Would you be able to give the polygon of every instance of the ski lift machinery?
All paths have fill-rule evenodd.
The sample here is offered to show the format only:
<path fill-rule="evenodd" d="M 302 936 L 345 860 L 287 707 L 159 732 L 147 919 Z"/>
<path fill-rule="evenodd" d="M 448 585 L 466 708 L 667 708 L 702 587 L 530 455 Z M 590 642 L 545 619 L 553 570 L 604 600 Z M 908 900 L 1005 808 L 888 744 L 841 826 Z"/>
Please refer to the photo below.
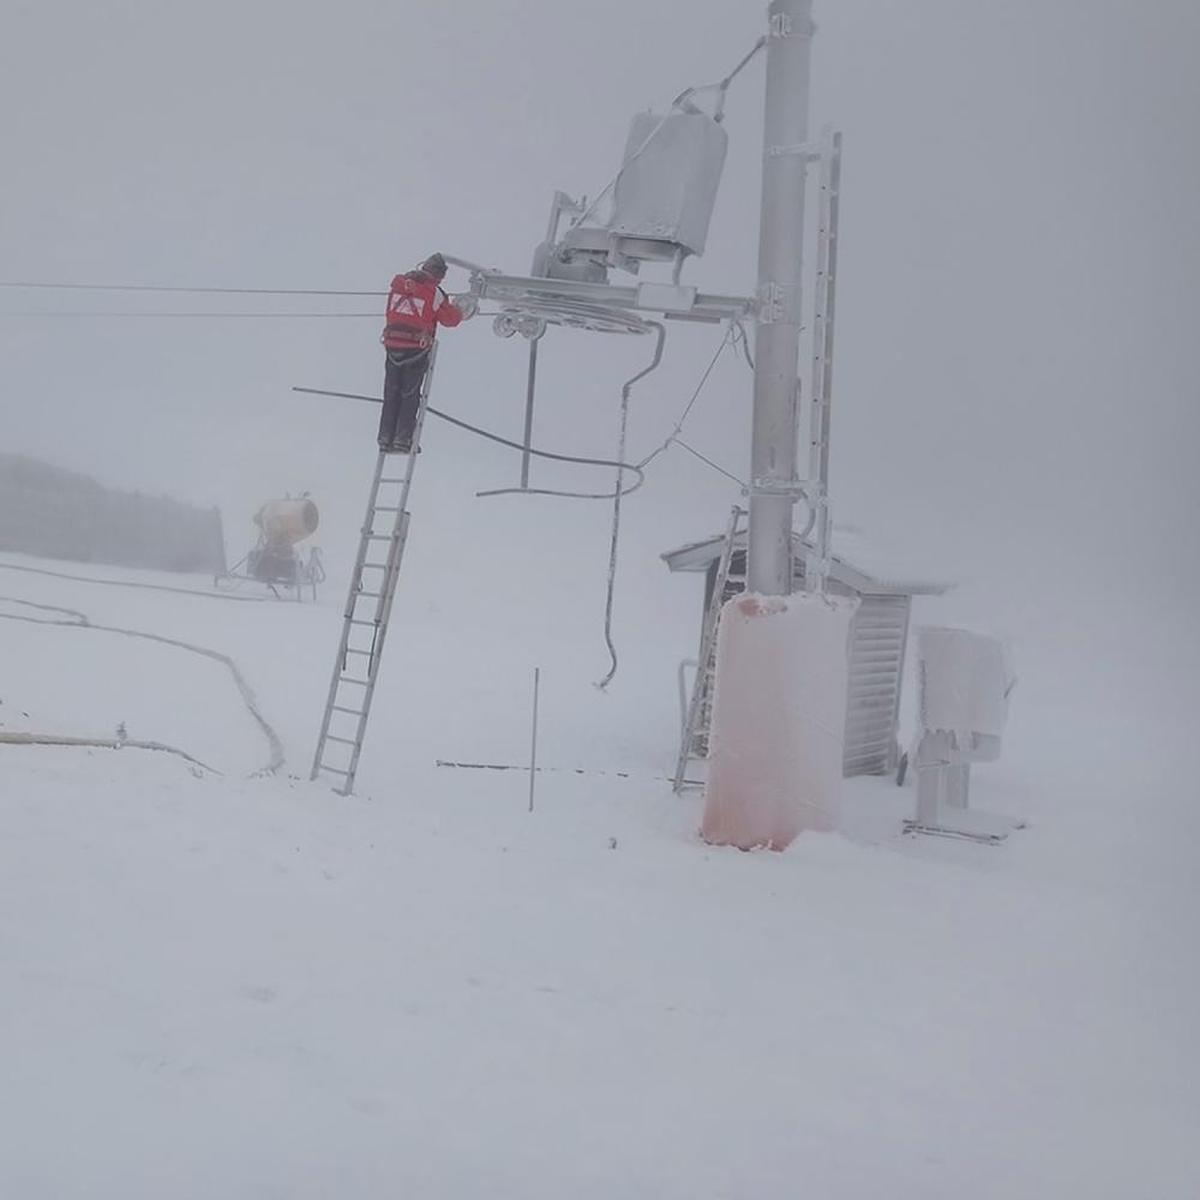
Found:
<path fill-rule="evenodd" d="M 680 282 L 685 259 L 703 254 L 726 156 L 728 136 L 722 123 L 724 91 L 733 75 L 719 84 L 684 92 L 665 115 L 644 112 L 633 118 L 620 171 L 590 204 L 558 190 L 552 200 L 545 239 L 535 248 L 530 276 L 508 275 L 448 256 L 448 260 L 471 271 L 470 295 L 499 306 L 492 329 L 500 337 L 522 336 L 529 341 L 529 367 L 521 486 L 510 491 L 528 491 L 530 438 L 536 385 L 538 343 L 550 325 L 611 334 L 648 334 L 660 329 L 655 317 L 713 324 L 738 320 L 752 313 L 755 303 L 750 298 L 702 293 Z M 670 264 L 670 280 L 641 280 L 629 286 L 608 282 L 612 270 L 638 276 L 645 265 Z M 702 111 L 691 98 L 711 89 L 720 93 L 714 114 Z"/>
<path fill-rule="evenodd" d="M 630 129 L 620 170 L 590 203 L 558 191 L 553 195 L 545 238 L 535 249 L 530 275 L 510 275 L 446 253 L 445 261 L 470 272 L 468 298 L 478 311 L 488 303 L 496 335 L 507 339 L 519 334 L 528 342 L 529 361 L 523 443 L 518 444 L 433 409 L 429 411 L 476 434 L 523 451 L 519 486 L 479 494 L 537 494 L 613 500 L 613 509 L 604 633 L 612 664 L 598 686 L 604 688 L 616 673 L 617 657 L 612 638 L 612 611 L 622 497 L 641 484 L 644 466 L 673 441 L 690 450 L 677 434 L 722 349 L 745 336 L 742 320 L 775 321 L 783 308 L 775 287 L 760 286 L 757 297 L 704 293 L 680 279 L 687 257 L 702 255 L 726 157 L 728 138 L 722 119 L 728 86 L 771 39 L 764 34 L 720 82 L 684 90 L 663 115 L 639 113 Z M 613 460 L 572 457 L 532 448 L 532 430 L 539 342 L 551 325 L 599 333 L 656 336 L 650 361 L 621 387 L 619 448 Z M 668 320 L 727 326 L 726 334 L 670 439 L 639 464 L 625 461 L 627 412 L 633 387 L 658 367 L 662 358 Z M 360 709 L 336 704 L 341 656 L 336 669 L 311 775 L 329 768 L 343 777 L 343 795 L 352 789 L 408 519 L 402 500 L 392 511 L 399 513 L 392 535 L 363 533 L 364 542 L 391 541 L 386 581 L 378 596 L 382 615 L 371 621 L 353 619 L 356 586 L 352 585 L 341 653 L 368 654 L 371 679 L 347 681 L 368 688 Z M 617 473 L 611 493 L 552 491 L 528 486 L 531 457 L 613 467 Z M 766 492 L 807 500 L 812 518 L 822 514 L 824 469 L 820 484 L 789 479 L 783 492 L 772 479 L 740 486 L 752 496 Z M 832 163 L 834 154 L 805 144 L 768 145 L 767 155 L 787 155 L 788 161 Z M 354 747 L 348 769 L 330 768 L 321 756 L 326 740 Z M 354 714 L 359 721 L 354 739 L 327 734 L 333 712 Z M 370 650 L 346 649 L 349 628 L 373 624 L 376 638 Z M 786 0 L 772 0 L 771 37 L 790 36 L 790 19 L 773 11 Z M 636 277 L 633 284 L 610 283 L 613 270 Z M 653 279 L 636 278 L 651 265 L 668 268 Z M 813 446 L 828 443 L 827 412 Z M 319 391 L 315 394 L 374 400 L 349 393 Z M 829 349 L 822 341 L 816 357 L 826 363 Z M 406 496 L 414 459 L 410 456 L 407 475 L 403 481 Z M 381 454 L 375 481 L 378 488 L 385 458 Z M 429 380 L 427 375 L 420 413 L 425 412 Z M 710 97 L 711 112 L 696 102 Z M 827 536 L 827 521 L 814 522 Z M 636 478 L 626 486 L 626 471 Z"/>
<path fill-rule="evenodd" d="M 552 200 L 545 239 L 535 249 L 530 276 L 510 276 L 447 255 L 447 260 L 471 271 L 470 293 L 478 304 L 489 300 L 499 306 L 492 328 L 499 337 L 523 336 L 529 343 L 521 473 L 518 487 L 491 490 L 480 495 L 535 494 L 613 499 L 604 635 L 611 662 L 598 687 L 606 687 L 617 671 L 617 657 L 612 635 L 612 612 L 622 497 L 641 483 L 624 484 L 624 467 L 618 467 L 612 493 L 580 493 L 531 488 L 529 478 L 539 343 L 550 325 L 611 334 L 657 334 L 650 363 L 625 383 L 621 393 L 617 463 L 624 463 L 629 399 L 633 386 L 658 367 L 664 350 L 666 327 L 658 318 L 715 324 L 737 323 L 755 311 L 752 298 L 704 293 L 680 282 L 685 259 L 703 254 L 726 157 L 728 136 L 722 122 L 725 93 L 731 81 L 762 46 L 760 42 L 720 83 L 682 92 L 664 116 L 644 111 L 632 120 L 620 170 L 591 203 L 557 190 Z M 608 277 L 614 269 L 637 277 L 650 264 L 670 264 L 669 280 L 640 280 L 634 285 L 611 284 Z M 713 113 L 704 112 L 693 99 L 708 91 L 716 94 Z"/>

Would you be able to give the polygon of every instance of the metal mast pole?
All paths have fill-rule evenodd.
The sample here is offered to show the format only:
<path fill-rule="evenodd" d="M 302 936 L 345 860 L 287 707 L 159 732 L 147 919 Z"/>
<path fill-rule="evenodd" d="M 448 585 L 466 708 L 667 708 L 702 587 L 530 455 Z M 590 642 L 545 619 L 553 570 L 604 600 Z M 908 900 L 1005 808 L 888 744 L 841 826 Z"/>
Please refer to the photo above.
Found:
<path fill-rule="evenodd" d="M 795 500 L 799 397 L 798 367 L 801 312 L 801 278 L 807 162 L 810 151 L 807 142 L 811 42 L 815 29 L 811 18 L 812 0 L 773 0 L 768 9 L 769 25 L 767 51 L 763 177 L 758 274 L 758 302 L 753 418 L 752 466 L 748 542 L 748 587 L 767 595 L 786 595 L 792 592 L 792 519 Z"/>

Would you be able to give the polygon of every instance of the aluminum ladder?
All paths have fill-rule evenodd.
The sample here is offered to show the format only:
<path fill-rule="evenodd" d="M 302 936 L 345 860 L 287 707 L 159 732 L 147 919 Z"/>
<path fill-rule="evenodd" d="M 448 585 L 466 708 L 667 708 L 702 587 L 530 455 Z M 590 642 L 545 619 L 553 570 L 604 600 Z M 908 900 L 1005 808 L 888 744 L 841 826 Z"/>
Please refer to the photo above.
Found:
<path fill-rule="evenodd" d="M 694 782 L 685 778 L 690 761 L 708 758 L 708 741 L 711 718 L 713 687 L 716 674 L 716 652 L 718 627 L 728 584 L 739 584 L 738 590 L 744 590 L 746 582 L 745 574 L 734 575 L 731 571 L 735 540 L 744 510 L 736 505 L 731 511 L 712 591 L 704 618 L 699 657 L 686 714 L 684 718 L 672 790 L 678 793 Z"/>
<path fill-rule="evenodd" d="M 842 141 L 842 134 L 828 126 L 824 131 L 819 155 L 818 222 L 813 310 L 809 479 L 815 483 L 811 542 L 812 548 L 806 556 L 806 591 L 823 593 L 830 568 L 832 527 L 829 496 L 830 434 L 838 243 Z"/>
<path fill-rule="evenodd" d="M 345 608 L 343 627 L 309 779 L 315 780 L 322 772 L 338 777 L 341 783 L 335 790 L 346 796 L 352 792 L 378 676 L 399 572 L 407 539 L 410 515 L 407 507 L 438 349 L 435 341 L 422 387 L 410 452 L 402 475 L 387 473 L 399 456 L 384 450 L 379 451 Z M 381 546 L 387 548 L 383 560 L 373 556 Z"/>

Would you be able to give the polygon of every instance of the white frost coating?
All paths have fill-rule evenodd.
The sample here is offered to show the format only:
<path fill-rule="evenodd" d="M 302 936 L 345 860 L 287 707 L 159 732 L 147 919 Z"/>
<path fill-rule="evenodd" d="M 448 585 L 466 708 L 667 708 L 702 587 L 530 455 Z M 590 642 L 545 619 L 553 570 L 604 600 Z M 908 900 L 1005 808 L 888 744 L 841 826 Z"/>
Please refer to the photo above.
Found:
<path fill-rule="evenodd" d="M 1001 738 L 1007 718 L 1009 694 L 1015 681 L 1010 669 L 1004 645 L 997 639 L 962 629 L 928 626 L 917 629 L 920 676 L 919 686 L 920 725 L 923 730 L 952 732 L 959 747 L 970 746 L 972 735 Z"/>
<path fill-rule="evenodd" d="M 784 597 L 744 593 L 724 605 L 718 634 L 717 675 L 710 740 L 710 766 L 701 836 L 710 843 L 783 850 L 803 829 L 834 830 L 839 824 L 850 627 L 857 600 L 800 594 Z"/>

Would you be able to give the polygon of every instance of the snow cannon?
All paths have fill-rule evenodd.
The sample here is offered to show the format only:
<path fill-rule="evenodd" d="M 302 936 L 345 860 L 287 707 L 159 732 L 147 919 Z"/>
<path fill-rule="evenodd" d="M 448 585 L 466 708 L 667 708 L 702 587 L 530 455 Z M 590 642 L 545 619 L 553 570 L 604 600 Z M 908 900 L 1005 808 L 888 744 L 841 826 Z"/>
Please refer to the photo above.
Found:
<path fill-rule="evenodd" d="M 292 547 L 314 533 L 319 526 L 319 510 L 311 499 L 305 497 L 297 499 L 289 498 L 269 501 L 263 505 L 253 517 L 254 524 L 259 527 L 265 540 L 273 546 Z"/>
<path fill-rule="evenodd" d="M 270 501 L 262 505 L 251 519 L 260 531 L 256 545 L 224 575 L 214 579 L 217 586 L 236 586 L 241 580 L 264 584 L 277 598 L 290 591 L 296 601 L 301 599 L 305 589 L 310 589 L 314 602 L 318 583 L 324 582 L 325 574 L 319 548 L 309 548 L 307 559 L 302 558 L 296 547 L 315 532 L 319 524 L 319 511 L 315 503 L 305 494 L 297 498 L 287 497 Z"/>

